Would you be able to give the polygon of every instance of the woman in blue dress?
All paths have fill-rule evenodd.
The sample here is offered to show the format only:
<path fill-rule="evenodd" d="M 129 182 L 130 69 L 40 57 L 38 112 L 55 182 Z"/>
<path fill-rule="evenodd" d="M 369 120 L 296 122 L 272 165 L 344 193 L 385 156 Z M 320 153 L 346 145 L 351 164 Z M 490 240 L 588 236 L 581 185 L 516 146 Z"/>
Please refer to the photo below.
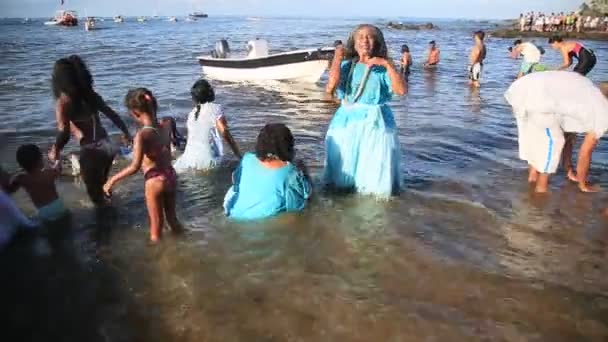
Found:
<path fill-rule="evenodd" d="M 382 33 L 377 27 L 370 25 L 360 25 L 350 35 L 346 49 L 338 45 L 331 67 L 326 91 L 331 94 L 335 92 L 341 103 L 330 124 L 326 137 L 326 154 L 324 178 L 326 184 L 339 189 L 353 189 L 362 194 L 370 194 L 386 198 L 397 193 L 400 187 L 401 179 L 399 163 L 400 155 L 396 123 L 392 112 L 387 104 L 391 99 L 393 94 L 401 96 L 406 93 L 406 85 L 400 73 L 388 58 L 387 47 Z"/>

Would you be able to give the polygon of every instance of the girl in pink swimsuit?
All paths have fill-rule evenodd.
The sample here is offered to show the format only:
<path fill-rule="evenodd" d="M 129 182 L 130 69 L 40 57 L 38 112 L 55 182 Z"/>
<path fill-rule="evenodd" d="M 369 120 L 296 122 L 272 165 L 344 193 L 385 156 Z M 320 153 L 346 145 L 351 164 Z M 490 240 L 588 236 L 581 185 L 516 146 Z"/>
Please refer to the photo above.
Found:
<path fill-rule="evenodd" d="M 182 232 L 182 227 L 176 215 L 175 205 L 177 176 L 171 164 L 171 133 L 169 127 L 161 127 L 156 117 L 157 107 L 157 101 L 149 90 L 142 88 L 129 90 L 124 102 L 135 120 L 142 125 L 134 139 L 133 159 L 131 165 L 114 175 L 104 186 L 105 193 L 110 197 L 112 187 L 121 180 L 136 173 L 139 169 L 143 170 L 145 181 L 145 196 L 150 222 L 150 241 L 155 242 L 160 240 L 165 217 L 169 226 L 174 233 Z"/>

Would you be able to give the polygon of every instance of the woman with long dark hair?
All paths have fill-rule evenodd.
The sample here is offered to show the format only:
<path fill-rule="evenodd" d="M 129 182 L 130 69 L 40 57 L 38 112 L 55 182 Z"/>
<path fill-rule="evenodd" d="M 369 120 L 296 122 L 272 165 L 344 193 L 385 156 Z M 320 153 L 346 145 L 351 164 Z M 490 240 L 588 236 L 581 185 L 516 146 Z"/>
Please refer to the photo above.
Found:
<path fill-rule="evenodd" d="M 337 95 L 341 100 L 341 105 L 331 121 L 326 138 L 326 153 L 324 179 L 328 185 L 343 189 L 352 189 L 365 194 L 372 194 L 382 197 L 389 197 L 398 191 L 401 179 L 399 164 L 400 155 L 397 128 L 393 114 L 388 104 L 394 94 L 400 96 L 406 94 L 406 86 L 402 76 L 389 59 L 386 44 L 382 33 L 377 27 L 370 25 L 360 25 L 350 35 L 346 48 L 337 47 L 332 65 L 326 91 L 332 95 L 337 89 Z"/>
<path fill-rule="evenodd" d="M 118 114 L 107 105 L 103 99 L 93 88 L 93 80 L 92 76 L 83 60 L 77 54 L 69 57 L 57 60 L 54 66 L 52 77 L 52 88 L 56 103 L 55 108 L 58 131 L 55 143 L 51 149 L 49 157 L 52 161 L 59 160 L 61 151 L 68 142 L 72 133 L 78 138 L 81 147 L 80 160 L 81 173 L 89 196 L 94 204 L 101 205 L 105 203 L 104 193 L 102 188 L 107 179 L 114 158 L 117 152 L 116 146 L 109 139 L 108 134 L 101 123 L 99 111 L 109 118 L 124 134 L 126 139 L 130 142 L 131 136 L 127 127 Z"/>

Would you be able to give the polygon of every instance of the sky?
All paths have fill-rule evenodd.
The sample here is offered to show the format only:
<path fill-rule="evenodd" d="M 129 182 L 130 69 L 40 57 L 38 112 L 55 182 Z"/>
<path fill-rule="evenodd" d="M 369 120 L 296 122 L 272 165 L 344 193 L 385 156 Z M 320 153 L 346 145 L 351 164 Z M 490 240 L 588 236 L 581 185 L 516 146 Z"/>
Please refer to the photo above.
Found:
<path fill-rule="evenodd" d="M 77 10 L 80 15 L 112 17 L 119 14 L 128 16 L 151 15 L 170 15 L 183 16 L 194 10 L 200 10 L 212 15 L 277 16 L 353 17 L 377 17 L 396 18 L 401 17 L 444 18 L 497 19 L 518 17 L 519 13 L 533 10 L 547 12 L 575 10 L 584 0 L 299 0 L 124 0 L 66 0 L 63 8 Z M 0 17 L 49 17 L 60 8 L 60 0 L 0 0 Z"/>

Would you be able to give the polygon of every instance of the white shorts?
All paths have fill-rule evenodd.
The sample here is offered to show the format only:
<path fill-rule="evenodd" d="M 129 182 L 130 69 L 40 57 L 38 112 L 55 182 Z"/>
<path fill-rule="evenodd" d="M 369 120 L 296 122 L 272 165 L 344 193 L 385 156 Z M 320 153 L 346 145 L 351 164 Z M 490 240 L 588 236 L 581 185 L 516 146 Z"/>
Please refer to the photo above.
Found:
<path fill-rule="evenodd" d="M 480 80 L 483 67 L 481 63 L 476 63 L 474 64 L 469 66 L 469 80 L 474 81 L 478 81 Z"/>
<path fill-rule="evenodd" d="M 559 165 L 562 151 L 565 143 L 564 133 L 558 124 L 550 125 L 540 125 L 525 119 L 517 118 L 519 150 L 519 155 L 520 159 L 526 161 L 538 171 L 542 173 L 551 174 L 555 173 Z"/>

